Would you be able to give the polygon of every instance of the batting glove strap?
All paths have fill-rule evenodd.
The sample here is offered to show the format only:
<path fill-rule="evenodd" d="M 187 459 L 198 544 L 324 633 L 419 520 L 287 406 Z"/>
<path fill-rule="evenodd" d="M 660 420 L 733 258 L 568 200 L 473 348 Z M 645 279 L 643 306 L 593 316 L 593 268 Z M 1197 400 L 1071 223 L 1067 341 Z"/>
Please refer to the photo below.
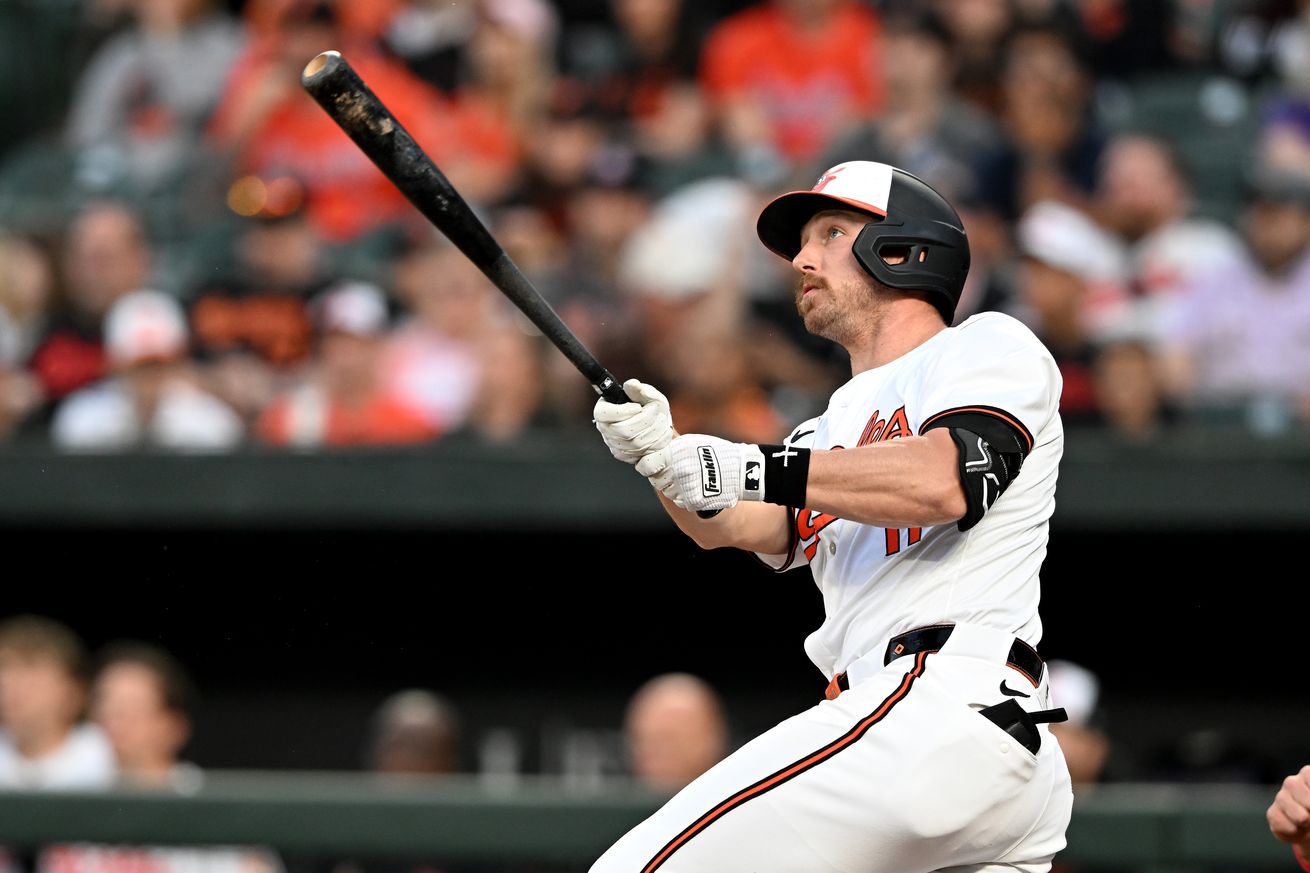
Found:
<path fill-rule="evenodd" d="M 805 508 L 809 465 L 812 452 L 808 449 L 784 445 L 761 445 L 750 447 L 759 451 L 758 462 L 763 465 L 760 486 L 760 497 L 754 499 L 798 509 Z M 745 487 L 750 488 L 752 458 L 746 458 Z"/>

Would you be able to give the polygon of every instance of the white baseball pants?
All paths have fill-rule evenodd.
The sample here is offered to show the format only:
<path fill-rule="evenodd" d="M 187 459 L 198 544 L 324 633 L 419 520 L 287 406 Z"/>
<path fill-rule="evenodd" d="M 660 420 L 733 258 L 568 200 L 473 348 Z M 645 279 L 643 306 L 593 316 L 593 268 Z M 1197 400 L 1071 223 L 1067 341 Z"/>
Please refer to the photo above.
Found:
<path fill-rule="evenodd" d="M 1040 724 L 1041 750 L 1035 755 L 976 710 L 1005 700 L 1000 683 L 1032 695 L 1014 698 L 1028 711 L 1050 708 L 1046 676 L 1037 688 L 1004 662 L 1014 636 L 988 628 L 958 623 L 940 651 L 901 656 L 883 667 L 881 650 L 851 666 L 847 691 L 781 723 L 751 741 L 693 782 L 609 849 L 591 868 L 591 873 L 921 873 L 944 871 L 1045 873 L 1064 844 L 1072 803 L 1071 783 L 1057 740 Z"/>

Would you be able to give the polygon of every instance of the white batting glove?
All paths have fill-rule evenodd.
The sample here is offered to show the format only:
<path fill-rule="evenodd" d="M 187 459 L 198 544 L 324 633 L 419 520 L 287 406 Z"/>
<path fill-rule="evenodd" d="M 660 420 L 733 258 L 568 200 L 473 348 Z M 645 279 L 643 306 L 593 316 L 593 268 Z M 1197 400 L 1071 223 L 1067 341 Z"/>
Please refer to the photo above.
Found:
<path fill-rule="evenodd" d="M 654 487 L 681 508 L 696 511 L 712 511 L 730 508 L 742 500 L 760 501 L 763 496 L 764 455 L 758 445 L 730 442 L 721 438 L 698 434 L 688 434 L 677 437 L 662 450 L 642 458 L 637 465 L 637 471 L 648 478 Z"/>
<path fill-rule="evenodd" d="M 660 391 L 635 379 L 629 379 L 623 386 L 625 392 L 633 401 L 616 405 L 600 398 L 595 405 L 593 412 L 594 422 L 611 454 L 617 459 L 626 463 L 635 464 L 646 455 L 663 449 L 672 439 L 673 430 L 668 401 Z"/>

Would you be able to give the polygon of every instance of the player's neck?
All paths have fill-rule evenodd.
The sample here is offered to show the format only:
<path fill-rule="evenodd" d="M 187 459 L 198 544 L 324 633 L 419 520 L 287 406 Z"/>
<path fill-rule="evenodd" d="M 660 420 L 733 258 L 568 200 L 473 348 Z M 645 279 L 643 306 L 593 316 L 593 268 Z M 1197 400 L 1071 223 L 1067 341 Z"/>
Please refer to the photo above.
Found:
<path fill-rule="evenodd" d="M 863 325 L 864 329 L 850 341 L 842 344 L 849 353 L 853 375 L 888 364 L 922 344 L 945 328 L 943 321 L 931 304 L 912 298 L 904 298 L 878 309 Z"/>

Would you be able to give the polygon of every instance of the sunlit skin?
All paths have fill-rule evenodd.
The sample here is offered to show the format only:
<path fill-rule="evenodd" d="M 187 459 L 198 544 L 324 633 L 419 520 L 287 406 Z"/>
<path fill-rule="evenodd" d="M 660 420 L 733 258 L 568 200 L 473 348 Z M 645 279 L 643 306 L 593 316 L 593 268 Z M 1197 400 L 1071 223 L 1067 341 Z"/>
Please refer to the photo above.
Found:
<path fill-rule="evenodd" d="M 935 306 L 922 294 L 891 289 L 877 282 L 858 264 L 851 249 L 860 231 L 871 219 L 867 214 L 850 210 L 830 210 L 815 214 L 801 230 L 801 249 L 791 262 L 797 274 L 796 307 L 808 331 L 841 344 L 850 354 L 853 375 L 884 365 L 924 343 L 946 327 Z M 912 436 L 839 451 L 815 450 L 811 455 L 807 485 L 807 508 L 878 528 L 923 527 L 957 521 L 968 508 L 957 472 L 958 450 L 946 429 L 935 429 L 922 436 Z M 661 494 L 660 499 L 677 525 L 703 549 L 731 546 L 766 554 L 783 554 L 788 547 L 790 514 L 786 508 L 769 503 L 743 502 L 707 520 L 679 508 Z M 903 256 L 884 258 L 890 264 L 903 262 Z"/>

